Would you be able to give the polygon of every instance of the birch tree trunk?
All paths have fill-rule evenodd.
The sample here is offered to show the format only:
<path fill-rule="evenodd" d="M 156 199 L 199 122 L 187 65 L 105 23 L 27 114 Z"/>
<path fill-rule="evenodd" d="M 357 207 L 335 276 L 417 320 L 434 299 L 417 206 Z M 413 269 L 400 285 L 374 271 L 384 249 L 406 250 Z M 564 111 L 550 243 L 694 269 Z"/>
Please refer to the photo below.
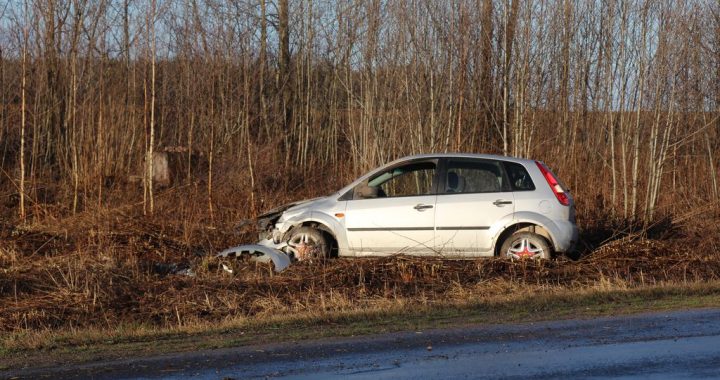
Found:
<path fill-rule="evenodd" d="M 27 6 L 27 2 L 25 2 L 25 22 L 26 24 L 23 30 L 22 62 L 21 79 L 21 121 L 20 144 L 19 152 L 20 168 L 19 195 L 19 214 L 20 220 L 24 223 L 26 219 L 25 200 L 25 142 L 26 120 L 26 110 L 27 104 L 26 100 L 27 86 L 27 80 L 28 50 L 28 29 L 27 14 L 28 10 Z"/>
<path fill-rule="evenodd" d="M 150 10 L 147 16 L 147 24 L 149 32 L 150 78 L 150 100 L 149 109 L 148 138 L 145 161 L 145 189 L 144 193 L 147 194 L 147 209 L 143 211 L 152 215 L 154 212 L 154 188 L 153 184 L 154 166 L 155 122 L 156 76 L 156 47 L 155 28 L 156 6 L 156 0 L 150 1 Z"/>

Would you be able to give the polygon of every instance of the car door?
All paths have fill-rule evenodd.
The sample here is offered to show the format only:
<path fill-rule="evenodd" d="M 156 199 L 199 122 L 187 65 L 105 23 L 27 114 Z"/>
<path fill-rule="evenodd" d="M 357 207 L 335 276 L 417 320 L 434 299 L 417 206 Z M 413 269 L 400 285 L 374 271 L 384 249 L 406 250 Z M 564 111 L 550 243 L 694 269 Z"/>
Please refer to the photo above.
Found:
<path fill-rule="evenodd" d="M 362 191 L 356 191 L 353 199 L 348 200 L 345 215 L 345 222 L 349 248 L 357 255 L 390 254 L 402 253 L 409 254 L 425 254 L 432 253 L 435 245 L 434 238 L 434 229 L 437 171 L 437 160 L 423 160 L 400 165 L 381 172 L 360 185 L 371 190 L 369 194 L 361 195 Z"/>
<path fill-rule="evenodd" d="M 443 163 L 443 174 L 439 184 L 436 206 L 436 250 L 441 254 L 464 256 L 492 255 L 492 238 L 489 231 L 494 222 L 514 213 L 514 197 L 501 162 L 487 159 L 446 159 Z"/>

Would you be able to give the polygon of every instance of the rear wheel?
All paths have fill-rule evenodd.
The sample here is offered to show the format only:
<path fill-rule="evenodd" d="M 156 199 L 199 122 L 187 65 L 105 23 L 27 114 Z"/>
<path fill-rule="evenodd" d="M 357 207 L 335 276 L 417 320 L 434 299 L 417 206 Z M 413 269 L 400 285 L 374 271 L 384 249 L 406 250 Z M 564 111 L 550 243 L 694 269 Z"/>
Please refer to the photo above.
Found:
<path fill-rule="evenodd" d="M 545 238 L 538 234 L 522 231 L 524 232 L 516 232 L 506 239 L 501 247 L 500 254 L 507 257 L 515 259 L 523 259 L 527 258 L 538 259 L 551 259 L 551 249 Z"/>
<path fill-rule="evenodd" d="M 326 237 L 323 232 L 311 227 L 303 226 L 292 231 L 288 240 L 288 244 L 290 247 L 295 259 L 299 261 L 310 259 L 323 259 L 329 257 L 331 247 Z"/>

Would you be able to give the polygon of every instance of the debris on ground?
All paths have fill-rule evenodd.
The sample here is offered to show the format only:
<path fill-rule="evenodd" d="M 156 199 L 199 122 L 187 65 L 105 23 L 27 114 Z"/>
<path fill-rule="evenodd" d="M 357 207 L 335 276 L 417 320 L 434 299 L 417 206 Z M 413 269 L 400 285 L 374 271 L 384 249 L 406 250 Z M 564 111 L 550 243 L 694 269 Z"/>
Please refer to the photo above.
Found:
<path fill-rule="evenodd" d="M 291 263 L 291 258 L 280 249 L 287 247 L 287 244 L 274 244 L 268 240 L 264 240 L 256 244 L 243 245 L 229 248 L 217 254 L 217 257 L 247 257 L 251 261 L 263 263 L 273 262 L 275 271 L 279 273 L 286 269 Z"/>

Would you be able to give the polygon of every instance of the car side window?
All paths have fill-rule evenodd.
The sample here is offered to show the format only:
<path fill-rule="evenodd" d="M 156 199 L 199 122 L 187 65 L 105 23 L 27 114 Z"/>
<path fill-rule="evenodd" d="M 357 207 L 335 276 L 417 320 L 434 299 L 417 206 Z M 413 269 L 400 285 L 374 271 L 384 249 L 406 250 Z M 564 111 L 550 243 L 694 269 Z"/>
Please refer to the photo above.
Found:
<path fill-rule="evenodd" d="M 413 196 L 431 194 L 433 190 L 433 181 L 436 170 L 436 165 L 432 162 L 420 162 L 394 168 L 388 171 L 384 172 L 370 180 L 368 186 L 378 188 L 378 197 L 390 197 Z"/>
<path fill-rule="evenodd" d="M 517 163 L 509 162 L 503 162 L 510 181 L 511 186 L 514 191 L 530 191 L 535 190 L 535 186 L 529 174 L 523 165 Z"/>
<path fill-rule="evenodd" d="M 445 180 L 445 193 L 479 193 L 498 192 L 505 191 L 506 186 L 502 168 L 499 162 L 493 161 L 449 161 L 447 167 L 447 172 Z"/>

